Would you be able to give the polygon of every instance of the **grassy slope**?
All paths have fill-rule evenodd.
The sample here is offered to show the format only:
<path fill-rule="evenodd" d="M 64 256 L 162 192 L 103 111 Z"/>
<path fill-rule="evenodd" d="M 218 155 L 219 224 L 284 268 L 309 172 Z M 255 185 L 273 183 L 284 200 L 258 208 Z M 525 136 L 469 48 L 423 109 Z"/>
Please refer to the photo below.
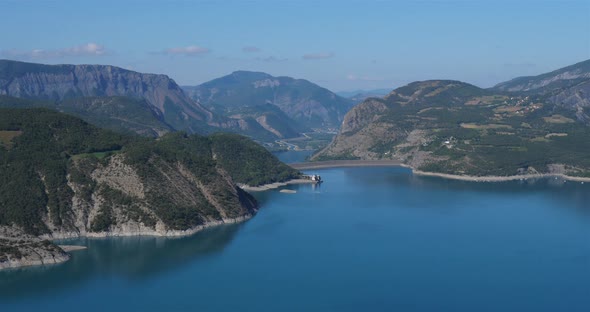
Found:
<path fill-rule="evenodd" d="M 426 171 L 482 176 L 489 175 L 513 175 L 524 172 L 547 172 L 549 164 L 564 164 L 569 174 L 587 176 L 590 172 L 590 127 L 576 121 L 575 113 L 546 102 L 544 96 L 530 96 L 496 93 L 465 84 L 460 84 L 448 89 L 449 84 L 457 84 L 449 81 L 444 81 L 437 86 L 427 82 L 414 83 L 399 89 L 385 101 L 388 108 L 375 122 L 389 125 L 392 131 L 400 135 L 396 139 L 377 138 L 377 142 L 369 150 L 374 153 L 376 158 L 386 158 L 392 155 L 403 155 L 410 164 L 421 151 L 434 158 L 420 163 L 418 169 Z M 419 130 L 419 140 L 408 142 L 408 133 Z M 352 154 L 342 155 L 324 155 L 323 159 L 338 158 L 354 158 Z M 353 137 L 355 133 L 340 135 Z"/>

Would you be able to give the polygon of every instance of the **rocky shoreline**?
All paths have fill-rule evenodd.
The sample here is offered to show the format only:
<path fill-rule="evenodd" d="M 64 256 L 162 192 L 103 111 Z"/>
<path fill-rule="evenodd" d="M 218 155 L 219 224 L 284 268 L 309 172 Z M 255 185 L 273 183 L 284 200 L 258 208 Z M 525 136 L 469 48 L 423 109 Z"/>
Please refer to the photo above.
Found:
<path fill-rule="evenodd" d="M 258 186 L 238 185 L 240 188 L 246 191 L 252 191 L 256 192 L 279 188 L 280 187 L 293 184 L 310 184 L 315 183 L 315 182 L 309 179 L 294 179 L 283 182 L 279 182 L 268 184 Z"/>
<path fill-rule="evenodd" d="M 51 240 L 87 237 L 96 238 L 136 236 L 183 237 L 192 235 L 207 228 L 220 225 L 238 223 L 252 218 L 254 214 L 244 216 L 213 221 L 185 230 L 169 230 L 158 226 L 154 229 L 139 227 L 135 230 L 128 228 L 113 231 L 93 233 L 89 232 L 58 232 L 37 237 L 25 234 L 20 229 L 12 227 L 0 227 L 0 247 L 8 248 L 13 251 L 12 257 L 10 254 L 0 257 L 0 270 L 14 268 L 62 263 L 70 259 L 69 251 L 84 249 L 84 246 L 74 246 L 66 245 L 60 246 L 45 243 Z M 561 173 L 530 174 L 507 176 L 472 176 L 420 171 L 395 160 L 380 160 L 376 161 L 364 160 L 344 160 L 342 161 L 324 161 L 290 164 L 294 168 L 301 170 L 306 170 L 351 167 L 379 167 L 388 166 L 409 168 L 416 176 L 428 176 L 475 182 L 500 182 L 518 180 L 549 178 L 557 178 L 570 181 L 581 182 L 590 182 L 590 178 L 569 176 Z M 239 185 L 243 190 L 256 192 L 269 190 L 292 184 L 309 184 L 314 182 L 308 179 L 295 179 L 287 181 L 257 186 Z"/>
<path fill-rule="evenodd" d="M 299 163 L 289 164 L 294 168 L 300 170 L 323 169 L 331 168 L 354 167 L 372 167 L 385 166 L 402 167 L 411 169 L 414 175 L 427 176 L 466 181 L 479 182 L 499 182 L 530 179 L 553 178 L 559 178 L 565 180 L 577 182 L 590 182 L 590 178 L 582 177 L 570 176 L 560 173 L 548 173 L 530 174 L 506 176 L 478 176 L 460 175 L 443 173 L 420 171 L 399 161 L 393 160 L 336 160 L 332 161 L 320 161 L 305 163 Z"/>
<path fill-rule="evenodd" d="M 54 264 L 62 263 L 70 259 L 70 255 L 62 249 L 48 241 L 32 235 L 27 234 L 20 228 L 12 226 L 0 226 L 0 270 L 5 269 L 17 268 L 27 266 L 32 266 Z"/>
<path fill-rule="evenodd" d="M 400 161 L 394 160 L 331 160 L 327 161 L 318 161 L 288 164 L 295 169 L 300 170 L 325 169 L 326 168 L 351 167 L 360 167 L 383 166 L 395 166 L 408 167 Z"/>
<path fill-rule="evenodd" d="M 0 242 L 9 241 L 14 241 L 19 242 L 13 254 L 0 258 L 0 270 L 7 269 L 14 269 L 29 266 L 38 266 L 63 263 L 69 260 L 71 256 L 68 252 L 87 248 L 85 246 L 65 245 L 59 245 L 43 243 L 53 240 L 88 237 L 93 238 L 122 237 L 137 236 L 152 236 L 176 238 L 184 237 L 193 235 L 198 232 L 208 228 L 225 224 L 233 224 L 243 222 L 253 217 L 253 214 L 236 218 L 230 218 L 216 221 L 212 221 L 186 230 L 148 231 L 126 231 L 87 233 L 65 232 L 42 235 L 38 237 L 25 234 L 20 229 L 13 227 L 0 227 Z"/>
<path fill-rule="evenodd" d="M 565 175 L 556 173 L 536 174 L 515 175 L 511 176 L 477 176 L 459 175 L 440 173 L 430 172 L 426 172 L 412 169 L 414 174 L 422 176 L 426 176 L 441 177 L 441 178 L 477 182 L 501 182 L 519 180 L 535 179 L 548 178 L 558 178 L 569 181 L 580 182 L 590 182 L 590 178 L 570 176 Z"/>

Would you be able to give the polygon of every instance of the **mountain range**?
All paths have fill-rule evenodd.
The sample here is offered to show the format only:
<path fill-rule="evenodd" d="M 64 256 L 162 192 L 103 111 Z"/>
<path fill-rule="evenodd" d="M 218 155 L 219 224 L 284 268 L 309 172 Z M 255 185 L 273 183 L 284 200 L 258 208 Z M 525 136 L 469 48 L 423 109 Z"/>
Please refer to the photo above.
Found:
<path fill-rule="evenodd" d="M 418 170 L 431 172 L 478 176 L 502 176 L 550 173 L 574 176 L 590 176 L 590 70 L 590 59 L 549 73 L 537 76 L 517 78 L 488 89 L 483 89 L 460 81 L 434 80 L 415 82 L 396 89 L 383 98 L 370 98 L 355 107 L 345 116 L 341 129 L 330 145 L 314 156 L 314 160 L 341 159 L 387 159 L 398 160 Z"/>
<path fill-rule="evenodd" d="M 0 60 L 0 107 L 46 107 L 69 113 L 114 130 L 132 132 L 150 136 L 159 136 L 171 131 L 185 131 L 204 134 L 219 131 L 239 133 L 263 142 L 272 142 L 277 139 L 296 137 L 312 128 L 337 128 L 352 102 L 312 83 L 287 77 L 273 77 L 265 73 L 239 72 L 193 87 L 183 89 L 167 76 L 141 73 L 107 65 L 48 65 L 5 60 Z"/>
<path fill-rule="evenodd" d="M 287 77 L 276 77 L 261 72 L 235 71 L 229 75 L 209 81 L 197 86 L 183 88 L 190 97 L 213 112 L 230 118 L 250 121 L 250 125 L 254 121 L 262 128 L 279 138 L 291 138 L 299 136 L 301 132 L 339 127 L 345 114 L 353 105 L 352 101 L 339 96 L 328 90 L 306 80 Z"/>
<path fill-rule="evenodd" d="M 287 77 L 276 77 L 260 72 L 237 71 L 228 75 L 202 84 L 194 87 L 184 87 L 190 97 L 197 101 L 212 111 L 227 116 L 231 116 L 245 107 L 257 107 L 270 104 L 276 106 L 295 122 L 305 128 L 337 128 L 348 110 L 353 106 L 353 102 L 306 80 Z"/>
<path fill-rule="evenodd" d="M 107 65 L 48 65 L 4 60 L 0 60 L 0 95 L 29 99 L 45 100 L 54 102 L 89 97 L 105 97 L 118 96 L 144 100 L 153 116 L 164 124 L 179 130 L 187 130 L 193 132 L 203 132 L 218 121 L 212 113 L 187 97 L 179 86 L 171 79 L 165 75 L 145 74 Z"/>
<path fill-rule="evenodd" d="M 354 159 L 399 161 L 419 171 L 477 177 L 555 174 L 590 179 L 590 59 L 549 73 L 531 77 L 522 77 L 485 89 L 461 81 L 447 80 L 418 81 L 393 90 L 383 97 L 369 97 L 358 105 L 308 81 L 241 71 L 198 86 L 182 88 L 165 75 L 143 74 L 111 66 L 93 65 L 46 65 L 0 60 L 0 268 L 65 261 L 70 256 L 46 238 L 121 235 L 186 235 L 207 226 L 243 220 L 257 212 L 257 202 L 237 184 L 259 185 L 300 177 L 299 172 L 284 164 L 252 140 L 233 133 L 210 133 L 220 130 L 247 134 L 262 141 L 293 137 L 311 129 L 327 129 L 340 126 L 339 132 L 329 145 L 313 156 L 313 160 Z M 190 133 L 208 133 L 204 136 Z"/>

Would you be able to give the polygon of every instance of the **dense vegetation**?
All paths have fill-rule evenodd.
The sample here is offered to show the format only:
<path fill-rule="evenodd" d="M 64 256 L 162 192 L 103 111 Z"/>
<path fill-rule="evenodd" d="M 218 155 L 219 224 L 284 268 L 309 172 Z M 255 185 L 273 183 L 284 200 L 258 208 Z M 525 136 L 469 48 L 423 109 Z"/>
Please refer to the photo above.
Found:
<path fill-rule="evenodd" d="M 0 95 L 0 108 L 48 108 L 60 111 L 80 118 L 98 127 L 129 134 L 140 134 L 146 136 L 156 137 L 158 134 L 167 132 L 173 129 L 164 122 L 146 101 L 127 97 L 111 96 L 113 97 L 93 97 L 71 98 L 61 101 L 40 100 L 16 98 L 7 96 Z"/>
<path fill-rule="evenodd" d="M 24 228 L 28 232 L 36 234 L 44 233 L 48 231 L 41 219 L 44 208 L 48 207 L 53 224 L 60 225 L 71 205 L 72 191 L 67 185 L 68 160 L 72 155 L 116 150 L 120 149 L 129 139 L 113 132 L 101 130 L 88 124 L 77 118 L 66 116 L 47 109 L 0 109 L 0 131 L 20 131 L 21 135 L 14 137 L 10 148 L 0 146 L 0 224 L 8 224 L 14 222 Z"/>
<path fill-rule="evenodd" d="M 232 209 L 237 209 L 241 202 L 254 201 L 249 195 L 239 189 L 229 187 L 232 178 L 241 183 L 256 184 L 278 181 L 297 176 L 298 172 L 283 164 L 261 147 L 250 140 L 236 135 L 217 135 L 206 137 L 179 132 L 170 133 L 159 139 L 128 136 L 97 128 L 77 118 L 47 109 L 0 109 L 0 225 L 16 224 L 24 228 L 26 232 L 38 235 L 52 231 L 47 224 L 63 229 L 70 229 L 74 227 L 71 214 L 73 191 L 67 180 L 80 185 L 76 192 L 83 201 L 91 202 L 93 194 L 99 194 L 108 200 L 91 225 L 91 231 L 106 231 L 114 222 L 113 208 L 123 211 L 123 218 L 141 222 L 151 227 L 155 224 L 154 215 L 140 206 L 137 200 L 103 183 L 98 185 L 91 175 L 94 169 L 107 165 L 115 157 L 123 156 L 127 164 L 136 169 L 146 189 L 146 198 L 142 204 L 150 209 L 172 229 L 185 229 L 207 221 L 221 218 L 218 210 L 212 206 L 212 199 L 218 206 L 225 207 L 228 218 L 236 214 Z M 198 180 L 176 185 L 177 181 L 192 179 L 196 176 Z M 178 190 L 179 185 L 192 185 L 190 190 Z"/>
<path fill-rule="evenodd" d="M 300 173 L 279 161 L 275 156 L 265 151 L 262 146 L 255 144 L 251 144 L 251 140 L 235 134 L 221 133 L 210 135 L 212 150 L 216 158 L 223 168 L 233 177 L 236 182 L 254 186 L 276 182 L 284 181 L 290 179 L 299 177 Z"/>

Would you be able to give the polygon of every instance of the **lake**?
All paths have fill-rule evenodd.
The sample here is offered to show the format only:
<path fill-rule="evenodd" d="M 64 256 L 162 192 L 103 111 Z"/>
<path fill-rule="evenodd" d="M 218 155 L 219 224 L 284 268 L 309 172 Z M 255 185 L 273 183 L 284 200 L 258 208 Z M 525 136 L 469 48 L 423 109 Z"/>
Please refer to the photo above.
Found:
<path fill-rule="evenodd" d="M 281 193 L 275 190 L 255 194 L 262 207 L 253 219 L 241 224 L 213 228 L 187 238 L 175 239 L 144 237 L 97 239 L 82 239 L 72 242 L 88 245 L 88 250 L 74 251 L 71 261 L 60 265 L 0 272 L 0 311 L 306 311 L 590 311 L 590 185 L 549 179 L 530 182 L 477 183 L 413 176 L 407 168 L 337 168 L 309 172 L 321 174 L 325 182 L 321 186 L 303 185 L 287 186 L 297 194 Z"/>

